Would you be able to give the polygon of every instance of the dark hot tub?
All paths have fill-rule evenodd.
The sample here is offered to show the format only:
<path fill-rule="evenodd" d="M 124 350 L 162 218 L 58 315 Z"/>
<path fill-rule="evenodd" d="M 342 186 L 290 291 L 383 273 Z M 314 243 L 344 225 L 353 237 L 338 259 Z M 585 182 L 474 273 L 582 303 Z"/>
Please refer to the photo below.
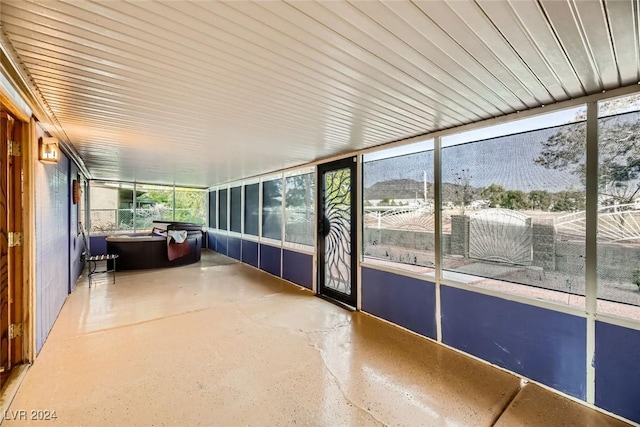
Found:
<path fill-rule="evenodd" d="M 160 222 L 154 221 L 154 228 L 152 233 L 139 233 L 127 235 L 110 236 L 106 238 L 107 246 L 107 253 L 119 255 L 116 267 L 116 271 L 174 267 L 200 262 L 203 236 L 202 227 L 196 224 L 173 222 Z M 181 243 L 176 243 L 175 239 L 166 236 L 179 231 L 186 231 L 186 240 Z"/>

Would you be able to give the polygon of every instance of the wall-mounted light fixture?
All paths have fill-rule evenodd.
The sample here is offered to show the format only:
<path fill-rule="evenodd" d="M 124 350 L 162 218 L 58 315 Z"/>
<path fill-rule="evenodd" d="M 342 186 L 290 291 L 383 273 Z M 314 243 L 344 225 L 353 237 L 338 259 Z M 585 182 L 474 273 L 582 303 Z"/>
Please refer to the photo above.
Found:
<path fill-rule="evenodd" d="M 39 140 L 39 160 L 44 163 L 51 163 L 53 164 L 58 163 L 59 157 L 59 151 L 58 140 L 53 137 L 41 137 Z"/>
<path fill-rule="evenodd" d="M 81 189 L 80 185 L 79 176 L 78 175 L 78 179 L 74 179 L 72 183 L 72 200 L 73 204 L 78 204 L 80 200 L 81 196 Z"/>

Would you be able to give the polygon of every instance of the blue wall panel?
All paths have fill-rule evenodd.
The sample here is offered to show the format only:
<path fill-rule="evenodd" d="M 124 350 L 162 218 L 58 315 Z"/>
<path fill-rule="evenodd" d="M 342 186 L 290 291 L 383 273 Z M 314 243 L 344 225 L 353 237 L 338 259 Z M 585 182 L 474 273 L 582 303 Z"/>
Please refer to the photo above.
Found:
<path fill-rule="evenodd" d="M 368 268 L 362 268 L 362 310 L 411 330 L 425 336 L 436 339 L 435 294 L 435 285 L 430 282 L 391 273 Z"/>
<path fill-rule="evenodd" d="M 258 243 L 254 241 L 246 240 L 242 240 L 242 262 L 246 263 L 255 267 L 258 267 Z"/>
<path fill-rule="evenodd" d="M 228 254 L 228 249 L 227 242 L 228 236 L 219 234 L 217 234 L 216 237 L 217 244 L 217 248 L 216 251 L 221 254 L 226 255 Z"/>
<path fill-rule="evenodd" d="M 595 359 L 596 381 L 596 391 L 595 404 L 599 407 L 620 415 L 640 424 L 640 404 L 639 400 L 640 392 L 640 331 L 601 322 L 596 322 L 596 354 Z"/>
<path fill-rule="evenodd" d="M 35 219 L 36 271 L 35 296 L 35 332 L 35 353 L 39 353 L 69 293 L 71 265 L 76 263 L 71 257 L 70 212 L 71 201 L 69 178 L 70 160 L 62 153 L 58 164 L 45 164 L 38 162 L 34 163 L 36 194 L 34 215 Z"/>
<path fill-rule="evenodd" d="M 106 236 L 90 236 L 89 239 L 90 250 L 92 255 L 106 254 Z"/>
<path fill-rule="evenodd" d="M 217 251 L 217 235 L 214 233 L 210 231 L 207 231 L 208 239 L 208 248 L 214 251 Z"/>
<path fill-rule="evenodd" d="M 441 290 L 441 315 L 443 342 L 454 347 L 576 397 L 585 399 L 586 387 L 586 319 L 580 317 L 442 285 Z"/>
<path fill-rule="evenodd" d="M 283 252 L 283 266 L 282 277 L 287 280 L 312 290 L 313 278 L 313 257 L 312 255 L 284 249 Z"/>
<path fill-rule="evenodd" d="M 281 276 L 281 248 L 263 244 L 260 244 L 260 266 L 259 268 L 263 270 L 279 277 Z"/>
<path fill-rule="evenodd" d="M 237 260 L 241 260 L 241 239 L 229 236 L 228 239 L 227 247 L 228 252 L 228 256 Z"/>

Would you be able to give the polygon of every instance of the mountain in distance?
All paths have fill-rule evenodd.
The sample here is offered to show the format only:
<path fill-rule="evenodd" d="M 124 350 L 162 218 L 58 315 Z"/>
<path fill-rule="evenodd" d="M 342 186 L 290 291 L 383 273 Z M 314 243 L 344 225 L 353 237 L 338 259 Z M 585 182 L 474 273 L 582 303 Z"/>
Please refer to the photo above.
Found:
<path fill-rule="evenodd" d="M 369 187 L 364 189 L 364 200 L 380 200 L 385 199 L 402 200 L 413 199 L 424 200 L 424 182 L 408 179 L 390 179 L 392 180 L 380 181 Z M 455 202 L 460 199 L 461 185 L 444 182 L 442 190 L 442 200 L 445 202 Z M 427 181 L 427 197 L 433 200 L 433 183 Z M 473 195 L 478 197 L 482 189 L 476 188 L 469 189 Z"/>
<path fill-rule="evenodd" d="M 393 180 L 381 181 L 376 183 L 370 187 L 364 189 L 364 199 L 367 200 L 396 199 L 416 199 L 414 198 L 423 199 L 424 197 L 424 185 L 422 182 L 409 179 L 391 179 Z M 432 183 L 427 183 L 428 189 L 428 193 L 432 195 Z"/>

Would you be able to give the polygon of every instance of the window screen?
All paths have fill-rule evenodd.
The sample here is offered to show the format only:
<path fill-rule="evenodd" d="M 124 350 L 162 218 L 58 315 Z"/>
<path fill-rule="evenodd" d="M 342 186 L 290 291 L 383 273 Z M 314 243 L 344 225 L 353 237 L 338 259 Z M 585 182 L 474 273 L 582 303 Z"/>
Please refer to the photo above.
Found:
<path fill-rule="evenodd" d="M 231 194 L 230 192 L 231 202 L 231 209 L 230 226 L 230 230 L 234 232 L 241 233 L 242 229 L 241 206 L 242 206 L 241 195 L 241 186 L 231 188 Z"/>
<path fill-rule="evenodd" d="M 282 202 L 282 179 L 277 179 L 273 180 L 265 181 L 262 184 L 263 197 L 262 216 L 262 236 L 273 239 L 281 240 Z"/>
<path fill-rule="evenodd" d="M 598 135 L 598 158 L 599 184 L 597 243 L 598 263 L 598 311 L 618 316 L 640 320 L 640 216 L 640 94 L 628 96 L 599 102 Z M 568 170 L 584 178 L 584 159 L 571 156 L 572 146 L 568 143 L 563 157 L 568 161 Z M 584 215 L 573 219 L 572 223 L 567 220 L 567 225 L 572 224 L 571 230 L 580 230 L 585 222 Z"/>
<path fill-rule="evenodd" d="M 244 232 L 246 234 L 257 236 L 258 235 L 259 215 L 259 184 L 245 185 L 245 203 Z"/>
<path fill-rule="evenodd" d="M 180 222 L 187 222 L 201 225 L 205 225 L 206 205 L 206 191 L 198 189 L 176 187 L 175 191 L 174 220 Z"/>
<path fill-rule="evenodd" d="M 390 261 L 400 264 L 418 265 L 434 268 L 435 255 L 434 166 L 433 139 L 397 149 L 389 149 L 372 156 L 365 156 L 363 167 L 363 253 L 366 258 Z M 403 155 L 398 154 L 402 152 L 414 151 Z"/>
<path fill-rule="evenodd" d="M 553 117 L 545 116 L 537 117 L 537 128 L 523 132 L 520 122 L 509 123 L 513 134 L 466 141 L 459 142 L 456 136 L 443 138 L 442 159 L 442 205 L 443 277 L 479 286 L 570 304 L 580 303 L 571 297 L 585 294 L 585 228 L 576 227 L 576 219 L 584 213 L 586 196 L 584 178 L 578 165 L 567 167 L 567 162 L 584 163 L 586 148 L 584 108 L 553 114 L 558 117 L 564 113 L 564 124 L 553 126 Z"/>
<path fill-rule="evenodd" d="M 217 228 L 217 191 L 209 191 L 209 228 Z"/>
<path fill-rule="evenodd" d="M 219 205 L 218 228 L 221 230 L 227 230 L 227 209 L 228 199 L 227 195 L 228 191 L 227 189 L 219 190 Z"/>
<path fill-rule="evenodd" d="M 286 177 L 285 220 L 285 241 L 288 242 L 310 246 L 314 246 L 315 206 L 315 172 Z"/>

